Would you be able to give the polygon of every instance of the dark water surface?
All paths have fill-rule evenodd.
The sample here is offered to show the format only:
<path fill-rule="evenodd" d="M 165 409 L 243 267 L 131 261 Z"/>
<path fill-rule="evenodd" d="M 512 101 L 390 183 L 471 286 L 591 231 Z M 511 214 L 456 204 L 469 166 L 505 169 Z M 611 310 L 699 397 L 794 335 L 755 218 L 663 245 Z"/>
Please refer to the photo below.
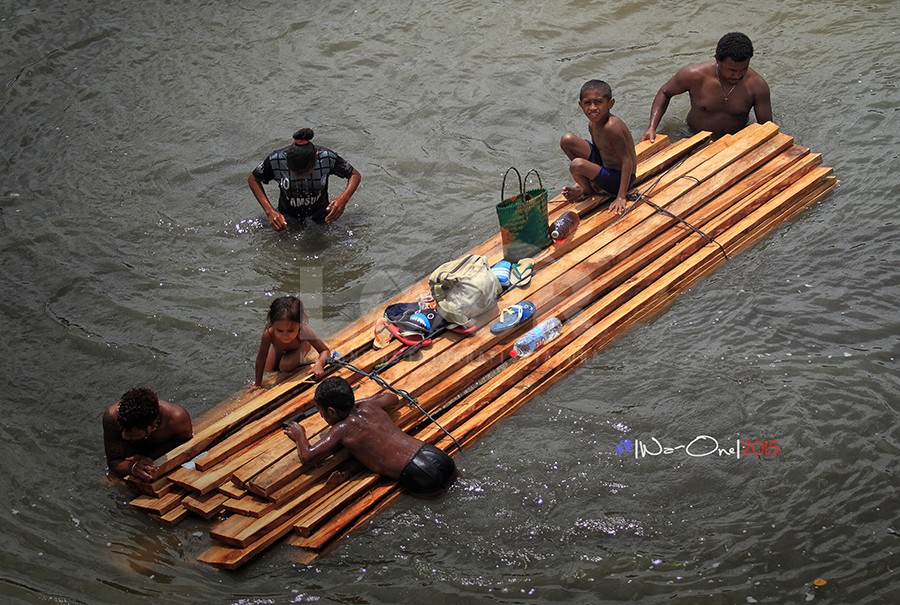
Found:
<path fill-rule="evenodd" d="M 115 2 L 0 2 L 2 331 L 0 603 L 621 603 L 899 603 L 898 404 L 900 130 L 898 116 L 900 4 L 893 0 L 800 2 L 478 2 Z M 717 37 L 729 30 L 747 31 L 758 49 L 752 63 L 771 83 L 776 122 L 799 143 L 821 153 L 842 182 L 833 193 L 686 293 L 662 316 L 631 331 L 460 457 L 467 478 L 440 502 L 401 500 L 312 566 L 297 564 L 292 547 L 276 546 L 235 574 L 195 562 L 210 542 L 200 522 L 164 528 L 126 504 L 131 494 L 106 482 L 100 426 L 101 410 L 132 385 L 147 384 L 199 414 L 246 385 L 270 298 L 298 292 L 309 306 L 312 328 L 326 338 L 362 312 L 495 232 L 501 173 L 510 165 L 539 169 L 552 193 L 569 182 L 558 139 L 565 130 L 585 131 L 586 122 L 575 102 L 582 81 L 598 76 L 612 83 L 618 114 L 639 138 L 657 88 L 679 65 L 711 58 Z M 363 184 L 338 224 L 274 235 L 245 183 L 248 171 L 301 125 L 316 128 L 316 142 L 339 151 L 363 173 Z M 704 433 L 731 447 L 739 439 L 778 440 L 779 454 L 769 458 L 617 456 L 619 441 L 684 445 Z M 679 97 L 669 109 L 661 130 L 676 134 L 688 101 Z"/>

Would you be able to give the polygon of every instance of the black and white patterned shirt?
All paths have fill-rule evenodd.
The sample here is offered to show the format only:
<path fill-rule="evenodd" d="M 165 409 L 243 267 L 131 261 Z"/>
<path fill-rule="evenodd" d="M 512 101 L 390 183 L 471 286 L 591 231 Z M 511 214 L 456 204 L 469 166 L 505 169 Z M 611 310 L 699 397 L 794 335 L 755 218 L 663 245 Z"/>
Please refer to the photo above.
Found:
<path fill-rule="evenodd" d="M 279 211 L 286 211 L 295 215 L 306 215 L 328 204 L 328 176 L 333 173 L 342 178 L 349 179 L 354 170 L 352 165 L 332 150 L 322 147 L 316 146 L 316 160 L 314 168 L 309 178 L 299 178 L 288 169 L 286 158 L 287 147 L 274 151 L 261 162 L 253 171 L 254 176 L 262 183 L 266 184 L 275 179 L 280 189 L 279 204 Z"/>

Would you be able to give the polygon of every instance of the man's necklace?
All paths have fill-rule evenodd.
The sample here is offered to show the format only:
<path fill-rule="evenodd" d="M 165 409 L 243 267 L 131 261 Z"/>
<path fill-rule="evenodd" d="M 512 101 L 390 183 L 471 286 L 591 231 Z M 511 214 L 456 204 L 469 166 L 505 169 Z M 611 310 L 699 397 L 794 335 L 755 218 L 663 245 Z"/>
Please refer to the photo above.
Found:
<path fill-rule="evenodd" d="M 737 85 L 737 83 L 732 86 L 730 90 L 726 93 L 719 74 L 719 67 L 717 62 L 716 69 L 717 75 L 717 79 L 719 83 L 724 96 L 724 101 L 726 105 L 729 100 L 730 96 L 734 91 Z"/>

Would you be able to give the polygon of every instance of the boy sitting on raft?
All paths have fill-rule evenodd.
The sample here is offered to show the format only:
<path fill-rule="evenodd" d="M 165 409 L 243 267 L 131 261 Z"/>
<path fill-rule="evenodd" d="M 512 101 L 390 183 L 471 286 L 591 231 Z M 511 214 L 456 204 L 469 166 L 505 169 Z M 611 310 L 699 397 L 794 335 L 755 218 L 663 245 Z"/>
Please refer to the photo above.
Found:
<path fill-rule="evenodd" d="M 562 136 L 560 146 L 570 160 L 569 168 L 576 184 L 572 187 L 564 187 L 562 193 L 569 201 L 580 201 L 600 192 L 607 192 L 617 197 L 609 206 L 609 211 L 620 214 L 625 210 L 627 192 L 635 178 L 636 156 L 634 141 L 629 130 L 623 121 L 610 113 L 615 102 L 610 86 L 601 80 L 590 80 L 583 85 L 580 91 L 579 105 L 588 119 L 591 140 L 584 139 L 570 132 Z"/>
<path fill-rule="evenodd" d="M 347 448 L 357 461 L 373 472 L 398 480 L 403 489 L 420 498 L 434 498 L 443 494 L 458 476 L 454 460 L 437 447 L 425 443 L 405 433 L 396 426 L 386 410 L 399 402 L 398 397 L 391 393 L 383 393 L 357 401 L 351 385 L 343 377 L 326 378 L 316 389 L 314 397 L 318 411 L 330 426 L 313 446 L 309 444 L 304 427 L 293 421 L 284 431 L 296 444 L 299 457 L 303 465 L 315 462 L 334 452 L 342 445 Z"/>

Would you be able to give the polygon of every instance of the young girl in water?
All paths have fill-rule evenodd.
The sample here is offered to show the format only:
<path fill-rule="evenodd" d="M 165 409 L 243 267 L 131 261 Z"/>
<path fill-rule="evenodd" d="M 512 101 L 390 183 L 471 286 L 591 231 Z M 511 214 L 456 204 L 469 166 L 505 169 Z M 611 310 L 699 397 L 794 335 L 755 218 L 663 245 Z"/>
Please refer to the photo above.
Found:
<path fill-rule="evenodd" d="M 294 296 L 283 296 L 272 301 L 267 317 L 267 323 L 262 335 L 255 365 L 255 383 L 251 386 L 251 390 L 261 388 L 264 372 L 273 371 L 290 372 L 308 362 L 312 346 L 319 354 L 313 366 L 313 372 L 317 381 L 325 375 L 325 364 L 332 353 L 324 342 L 319 339 L 307 324 L 307 319 L 302 302 Z"/>

